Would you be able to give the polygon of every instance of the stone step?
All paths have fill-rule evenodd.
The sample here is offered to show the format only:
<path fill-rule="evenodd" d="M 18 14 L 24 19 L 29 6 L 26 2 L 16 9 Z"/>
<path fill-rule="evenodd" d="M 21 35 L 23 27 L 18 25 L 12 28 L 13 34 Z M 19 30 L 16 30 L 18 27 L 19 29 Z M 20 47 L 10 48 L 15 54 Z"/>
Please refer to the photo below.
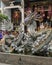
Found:
<path fill-rule="evenodd" d="M 0 65 L 12 65 L 10 64 L 0 63 Z"/>

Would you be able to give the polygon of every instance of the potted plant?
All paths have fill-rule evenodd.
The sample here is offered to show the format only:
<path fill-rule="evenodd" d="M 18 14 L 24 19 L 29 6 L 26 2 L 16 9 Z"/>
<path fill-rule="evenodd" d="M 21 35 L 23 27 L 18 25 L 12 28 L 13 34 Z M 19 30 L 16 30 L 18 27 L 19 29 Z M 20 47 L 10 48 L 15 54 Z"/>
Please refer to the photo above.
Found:
<path fill-rule="evenodd" d="M 5 14 L 0 13 L 0 30 L 3 30 L 5 27 L 6 22 L 8 22 L 8 16 L 4 15 Z"/>
<path fill-rule="evenodd" d="M 4 15 L 5 14 L 0 13 L 0 23 L 3 23 L 5 19 L 7 21 L 8 20 L 8 16 Z"/>

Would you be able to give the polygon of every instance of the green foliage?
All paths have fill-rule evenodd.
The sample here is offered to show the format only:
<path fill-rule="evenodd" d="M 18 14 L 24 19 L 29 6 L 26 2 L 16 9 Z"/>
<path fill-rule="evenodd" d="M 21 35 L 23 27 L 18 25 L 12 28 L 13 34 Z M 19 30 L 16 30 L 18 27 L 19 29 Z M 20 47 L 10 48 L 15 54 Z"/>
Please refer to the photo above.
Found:
<path fill-rule="evenodd" d="M 8 20 L 8 16 L 4 15 L 5 14 L 0 13 L 0 21 L 1 23 L 4 19 L 7 20 Z"/>

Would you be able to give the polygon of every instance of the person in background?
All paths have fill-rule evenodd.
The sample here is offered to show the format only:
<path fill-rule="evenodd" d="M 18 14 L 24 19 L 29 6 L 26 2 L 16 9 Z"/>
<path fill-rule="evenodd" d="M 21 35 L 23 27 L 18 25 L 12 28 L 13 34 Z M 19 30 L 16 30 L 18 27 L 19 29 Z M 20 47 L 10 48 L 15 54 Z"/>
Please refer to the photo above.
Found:
<path fill-rule="evenodd" d="M 47 16 L 47 20 L 48 28 L 52 27 L 51 26 L 51 20 L 50 16 Z"/>
<path fill-rule="evenodd" d="M 45 23 L 45 11 L 43 6 L 41 6 L 41 11 L 40 11 L 43 19 L 43 23 Z"/>
<path fill-rule="evenodd" d="M 14 24 L 15 22 L 18 26 L 20 16 L 20 12 L 17 10 L 16 9 L 13 13 L 13 18 Z"/>
<path fill-rule="evenodd" d="M 32 12 L 31 7 L 27 7 L 26 9 L 25 7 L 25 14 L 24 12 L 25 17 L 29 16 Z"/>
<path fill-rule="evenodd" d="M 3 46 L 1 45 L 5 44 L 5 36 L 4 38 L 3 33 L 1 29 L 0 32 L 0 45 Z M 0 52 L 2 52 L 2 47 L 0 47 Z"/>
<path fill-rule="evenodd" d="M 51 5 L 49 5 L 48 10 L 48 15 L 51 19 L 52 13 L 52 9 Z"/>
<path fill-rule="evenodd" d="M 41 6 L 41 10 L 40 13 L 41 11 L 43 18 L 45 15 L 45 11 L 44 6 Z"/>
<path fill-rule="evenodd" d="M 31 12 L 31 7 L 28 7 L 27 10 L 27 15 L 29 15 L 33 12 Z"/>
<path fill-rule="evenodd" d="M 0 32 L 0 41 L 3 37 L 3 35 L 1 29 Z"/>
<path fill-rule="evenodd" d="M 16 26 L 20 25 L 21 20 L 20 15 L 20 11 L 18 10 L 14 10 L 13 15 L 13 19 L 14 31 L 16 28 Z"/>
<path fill-rule="evenodd" d="M 27 7 L 25 13 L 25 22 L 26 23 L 30 22 L 28 21 L 29 19 L 29 17 L 32 12 L 31 11 L 31 7 Z M 27 25 L 25 24 L 24 27 L 24 32 L 27 33 Z"/>
<path fill-rule="evenodd" d="M 33 4 L 32 11 L 34 14 L 34 19 L 36 22 L 37 27 L 36 30 L 38 31 L 40 28 L 40 23 L 38 18 L 40 17 L 40 11 L 38 10 L 38 6 L 34 6 Z"/>
<path fill-rule="evenodd" d="M 51 27 L 51 23 L 52 11 L 51 5 L 49 5 L 48 10 L 48 14 L 47 18 L 48 26 Z"/>
<path fill-rule="evenodd" d="M 17 23 L 18 19 L 19 15 L 17 10 L 15 10 L 13 16 L 14 20 L 15 18 Z"/>
<path fill-rule="evenodd" d="M 51 17 L 51 29 L 52 27 L 52 15 Z"/>

